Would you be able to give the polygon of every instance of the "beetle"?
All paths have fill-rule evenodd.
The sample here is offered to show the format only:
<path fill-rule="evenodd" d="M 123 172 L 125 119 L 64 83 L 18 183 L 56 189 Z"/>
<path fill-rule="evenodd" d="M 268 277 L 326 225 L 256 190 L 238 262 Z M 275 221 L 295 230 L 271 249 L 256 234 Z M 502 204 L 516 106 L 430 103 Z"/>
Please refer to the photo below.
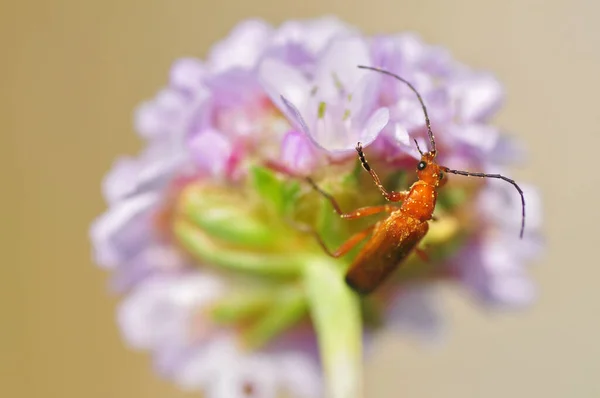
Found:
<path fill-rule="evenodd" d="M 362 65 L 357 67 L 388 75 L 407 85 L 416 95 L 424 113 L 430 146 L 428 151 L 422 152 L 416 140 L 414 141 L 421 156 L 416 169 L 417 179 L 407 191 L 390 191 L 386 190 L 377 174 L 369 165 L 360 142 L 356 146 L 358 157 L 365 171 L 369 173 L 378 189 L 388 202 L 403 202 L 400 206 L 388 204 L 360 208 L 348 213 L 342 211 L 335 198 L 320 188 L 310 177 L 306 178 L 309 184 L 329 201 L 341 218 L 354 219 L 385 212 L 390 214 L 386 218 L 349 238 L 334 252 L 329 251 L 320 237 L 315 233 L 319 243 L 328 254 L 336 258 L 343 256 L 365 239 L 369 238 L 350 266 L 345 276 L 346 283 L 359 294 L 366 295 L 373 291 L 414 251 L 423 258 L 428 258 L 417 246 L 429 230 L 428 221 L 432 220 L 437 198 L 437 191 L 447 182 L 447 173 L 465 176 L 500 179 L 513 185 L 521 196 L 522 214 L 520 237 L 523 237 L 525 225 L 525 201 L 523 191 L 515 181 L 502 175 L 456 170 L 437 164 L 436 159 L 437 154 L 436 145 L 427 109 L 420 94 L 410 82 L 399 76 L 383 69 Z"/>

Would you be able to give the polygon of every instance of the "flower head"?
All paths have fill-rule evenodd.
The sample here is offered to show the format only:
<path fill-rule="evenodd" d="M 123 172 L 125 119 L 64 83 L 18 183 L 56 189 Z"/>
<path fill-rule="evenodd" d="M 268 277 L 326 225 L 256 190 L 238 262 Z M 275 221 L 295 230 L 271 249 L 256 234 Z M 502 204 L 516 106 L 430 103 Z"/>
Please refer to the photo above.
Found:
<path fill-rule="evenodd" d="M 187 389 L 202 390 L 210 397 L 273 397 L 283 390 L 296 397 L 321 397 L 323 376 L 329 397 L 358 397 L 363 337 L 386 325 L 425 336 L 437 336 L 442 321 L 431 299 L 435 281 L 460 283 L 485 305 L 508 307 L 526 305 L 536 296 L 525 265 L 540 253 L 541 200 L 532 186 L 525 187 L 529 223 L 523 240 L 519 239 L 520 198 L 512 188 L 499 182 L 453 176 L 438 193 L 435 217 L 421 245 L 431 259 L 427 262 L 412 254 L 372 296 L 359 298 L 344 281 L 344 273 L 359 250 L 334 260 L 322 248 L 334 249 L 378 219 L 343 220 L 333 211 L 330 201 L 312 188 L 305 176 L 337 200 L 345 211 L 386 203 L 368 173 L 362 172 L 354 147 L 360 142 L 387 190 L 406 190 L 417 177 L 416 166 L 419 155 L 413 140 L 427 148 L 425 119 L 418 98 L 404 85 L 356 65 L 379 66 L 402 76 L 416 87 L 427 105 L 435 135 L 440 163 L 455 168 L 494 173 L 523 157 L 517 144 L 489 121 L 502 102 L 502 87 L 492 75 L 473 70 L 453 59 L 447 50 L 426 44 L 414 34 L 367 37 L 335 18 L 289 22 L 276 29 L 257 19 L 243 22 L 224 40 L 213 47 L 205 61 L 187 58 L 174 62 L 167 87 L 135 110 L 135 128 L 147 144 L 140 156 L 119 159 L 104 180 L 103 189 L 108 208 L 90 227 L 96 262 L 113 273 L 113 287 L 125 296 L 117 314 L 124 338 L 132 348 L 152 351 L 157 371 Z"/>

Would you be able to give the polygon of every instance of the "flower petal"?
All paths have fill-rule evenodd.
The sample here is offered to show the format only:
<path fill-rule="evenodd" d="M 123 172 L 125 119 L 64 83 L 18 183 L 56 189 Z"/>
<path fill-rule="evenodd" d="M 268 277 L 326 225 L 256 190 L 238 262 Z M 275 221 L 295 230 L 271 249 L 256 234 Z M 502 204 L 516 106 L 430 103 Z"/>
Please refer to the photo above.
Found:
<path fill-rule="evenodd" d="M 402 332 L 407 332 L 416 336 L 430 340 L 437 340 L 442 336 L 443 328 L 442 318 L 436 298 L 435 292 L 431 289 L 424 286 L 415 285 L 407 288 L 400 292 L 395 298 L 389 315 L 390 321 L 390 326 Z"/>
<path fill-rule="evenodd" d="M 459 115 L 463 121 L 484 121 L 497 111 L 502 104 L 504 93 L 501 85 L 496 78 L 488 74 L 480 74 L 472 76 L 468 76 L 460 79 L 452 85 L 451 89 L 454 97 L 459 105 Z"/>
<path fill-rule="evenodd" d="M 367 121 L 364 127 L 361 132 L 360 137 L 360 141 L 365 147 L 372 143 L 387 124 L 389 120 L 389 110 L 386 108 L 380 108 L 375 111 Z"/>
<path fill-rule="evenodd" d="M 253 396 L 263 398 L 277 398 L 277 381 L 275 375 L 277 368 L 273 362 L 266 359 L 263 355 L 240 356 L 237 360 L 231 362 L 226 370 L 220 372 L 219 378 L 215 379 L 207 392 L 207 398 L 214 398 L 229 397 L 232 398 L 245 398 Z"/>
<path fill-rule="evenodd" d="M 451 134 L 453 138 L 459 141 L 459 143 L 466 144 L 470 147 L 479 151 L 484 154 L 489 153 L 496 145 L 499 138 L 499 132 L 494 126 L 469 124 L 467 125 L 456 125 L 447 130 Z"/>
<path fill-rule="evenodd" d="M 232 144 L 228 138 L 214 130 L 207 130 L 198 134 L 190 140 L 189 145 L 192 158 L 198 169 L 209 172 L 212 176 L 216 177 L 223 176 L 230 158 L 233 152 Z"/>
<path fill-rule="evenodd" d="M 272 40 L 273 44 L 280 45 L 292 43 L 297 43 L 308 50 L 313 55 L 317 55 L 334 37 L 356 33 L 355 29 L 334 17 L 329 16 L 316 19 L 300 21 L 295 20 L 284 23 L 275 33 Z"/>
<path fill-rule="evenodd" d="M 359 65 L 370 65 L 370 56 L 368 47 L 366 41 L 360 37 L 356 36 L 352 37 L 335 39 L 325 51 L 319 62 L 315 76 L 315 82 L 318 88 L 318 95 L 321 100 L 327 102 L 338 100 L 342 91 L 348 94 L 353 92 L 363 76 L 366 76 L 369 72 L 357 67 Z"/>
<path fill-rule="evenodd" d="M 296 69 L 279 61 L 272 59 L 266 59 L 260 63 L 258 71 L 259 81 L 273 103 L 277 105 L 282 112 L 292 119 L 295 119 L 300 112 L 296 109 L 304 110 L 307 104 L 310 85 L 307 79 Z"/>
<path fill-rule="evenodd" d="M 192 343 L 193 336 L 191 329 L 193 317 L 204 307 L 221 294 L 222 290 L 222 285 L 217 279 L 197 273 L 179 277 L 150 279 L 144 282 L 128 296 L 119 308 L 118 317 L 125 338 L 132 347 L 140 349 L 157 349 L 168 345 L 181 346 Z"/>
<path fill-rule="evenodd" d="M 313 145 L 309 138 L 304 133 L 293 130 L 287 133 L 282 141 L 281 154 L 281 161 L 290 170 L 299 175 L 307 175 L 312 172 L 316 164 L 316 156 Z"/>
<path fill-rule="evenodd" d="M 269 39 L 272 34 L 272 27 L 261 20 L 255 19 L 242 22 L 236 26 L 227 38 L 214 46 L 210 52 L 208 64 L 213 74 L 217 74 L 237 67 L 247 69 L 254 67 Z"/>
<path fill-rule="evenodd" d="M 111 268 L 117 266 L 129 255 L 134 254 L 141 244 L 147 240 L 148 230 L 145 226 L 147 219 L 146 213 L 158 203 L 160 196 L 156 193 L 152 192 L 129 198 L 114 204 L 107 212 L 94 221 L 90 230 L 91 237 L 94 247 L 96 262 L 100 265 Z"/>
<path fill-rule="evenodd" d="M 310 130 L 307 124 L 297 107 L 283 96 L 281 96 L 281 100 L 285 108 L 287 113 L 289 114 L 293 124 L 297 125 L 303 132 L 310 135 Z"/>
<path fill-rule="evenodd" d="M 171 131 L 172 127 L 181 115 L 188 100 L 181 93 L 173 89 L 164 89 L 158 93 L 154 99 L 143 103 L 136 109 L 134 119 L 135 129 L 145 138 L 153 138 L 165 135 Z"/>
<path fill-rule="evenodd" d="M 201 86 L 203 77 L 205 72 L 202 62 L 194 58 L 183 58 L 176 61 L 171 68 L 170 75 L 170 84 L 174 87 L 180 89 L 192 91 Z"/>

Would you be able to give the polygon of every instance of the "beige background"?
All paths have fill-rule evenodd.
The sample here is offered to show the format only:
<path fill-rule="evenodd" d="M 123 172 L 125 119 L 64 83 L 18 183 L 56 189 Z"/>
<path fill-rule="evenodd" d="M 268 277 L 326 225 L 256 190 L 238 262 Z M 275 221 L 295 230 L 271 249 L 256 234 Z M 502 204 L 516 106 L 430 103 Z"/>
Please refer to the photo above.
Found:
<path fill-rule="evenodd" d="M 365 2 L 310 0 L 289 2 L 247 1 L 158 1 L 110 0 L 100 1 L 4 1 L 0 7 L 0 103 L 1 253 L 0 397 L 185 397 L 170 384 L 154 378 L 148 356 L 125 350 L 114 322 L 115 299 L 106 295 L 106 275 L 91 264 L 87 230 L 90 220 L 104 209 L 98 183 L 116 154 L 137 152 L 139 144 L 131 129 L 131 112 L 136 103 L 152 95 L 164 83 L 171 60 L 184 55 L 204 56 L 209 45 L 222 37 L 242 18 L 258 15 L 277 24 L 285 19 L 334 13 L 370 33 L 417 29 L 428 41 L 449 47 L 458 58 L 475 66 L 494 70 L 506 85 L 509 100 L 497 122 L 519 133 L 531 149 L 531 164 L 513 174 L 518 180 L 537 183 L 544 193 L 548 249 L 546 257 L 531 269 L 542 296 L 529 312 L 500 316 L 486 315 L 457 292 L 447 291 L 445 305 L 451 331 L 444 345 L 430 350 L 386 334 L 377 344 L 366 375 L 370 397 L 600 397 L 600 260 L 598 256 L 600 171 L 596 169 L 596 148 L 600 143 L 598 96 L 600 89 L 600 3 L 593 0 L 509 0 L 490 2 L 475 0 L 372 0 Z"/>

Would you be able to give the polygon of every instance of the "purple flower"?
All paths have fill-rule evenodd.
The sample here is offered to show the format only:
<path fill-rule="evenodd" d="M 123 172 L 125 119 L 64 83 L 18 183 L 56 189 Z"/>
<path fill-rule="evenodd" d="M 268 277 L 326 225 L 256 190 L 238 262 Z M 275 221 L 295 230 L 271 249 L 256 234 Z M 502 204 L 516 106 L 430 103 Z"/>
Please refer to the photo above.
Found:
<path fill-rule="evenodd" d="M 355 146 L 359 141 L 387 189 L 406 190 L 416 178 L 415 169 L 419 155 L 413 140 L 426 149 L 428 143 L 421 105 L 411 90 L 386 76 L 356 67 L 362 65 L 382 67 L 410 81 L 420 92 L 428 108 L 441 164 L 457 169 L 497 173 L 525 157 L 519 143 L 488 122 L 504 100 L 501 84 L 489 73 L 475 71 L 456 61 L 446 49 L 426 44 L 415 33 L 370 37 L 330 16 L 308 21 L 289 21 L 275 28 L 259 20 L 244 21 L 212 48 L 206 60 L 183 58 L 172 65 L 167 86 L 136 109 L 134 126 L 147 145 L 139 156 L 119 158 L 104 180 L 102 189 L 109 208 L 93 222 L 90 231 L 96 262 L 113 274 L 112 286 L 124 296 L 117 316 L 124 338 L 132 348 L 152 352 L 157 372 L 185 389 L 203 391 L 207 397 L 274 397 L 283 391 L 294 397 L 358 397 L 361 387 L 362 347 L 370 345 L 381 325 L 427 338 L 440 337 L 444 319 L 435 302 L 435 281 L 459 282 L 481 304 L 503 308 L 524 307 L 535 299 L 535 290 L 526 265 L 541 254 L 541 199 L 534 187 L 524 184 L 528 215 L 525 237 L 519 240 L 520 200 L 513 187 L 501 181 L 451 176 L 439 193 L 435 218 L 422 244 L 433 260 L 427 263 L 412 255 L 375 294 L 360 300 L 344 282 L 344 272 L 353 255 L 331 260 L 309 232 L 317 232 L 331 250 L 361 229 L 360 224 L 338 218 L 327 201 L 304 182 L 307 175 L 341 202 L 344 211 L 385 203 L 371 179 L 358 168 Z"/>
<path fill-rule="evenodd" d="M 372 143 L 388 122 L 390 112 L 384 107 L 375 107 L 377 93 L 376 88 L 378 76 L 356 68 L 356 64 L 368 64 L 370 56 L 367 41 L 360 36 L 335 38 L 325 50 L 315 66 L 312 80 L 305 78 L 301 71 L 283 62 L 268 58 L 263 61 L 259 68 L 259 75 L 262 83 L 272 99 L 296 125 L 302 129 L 318 147 L 330 152 L 352 151 L 359 140 L 365 145 Z"/>

